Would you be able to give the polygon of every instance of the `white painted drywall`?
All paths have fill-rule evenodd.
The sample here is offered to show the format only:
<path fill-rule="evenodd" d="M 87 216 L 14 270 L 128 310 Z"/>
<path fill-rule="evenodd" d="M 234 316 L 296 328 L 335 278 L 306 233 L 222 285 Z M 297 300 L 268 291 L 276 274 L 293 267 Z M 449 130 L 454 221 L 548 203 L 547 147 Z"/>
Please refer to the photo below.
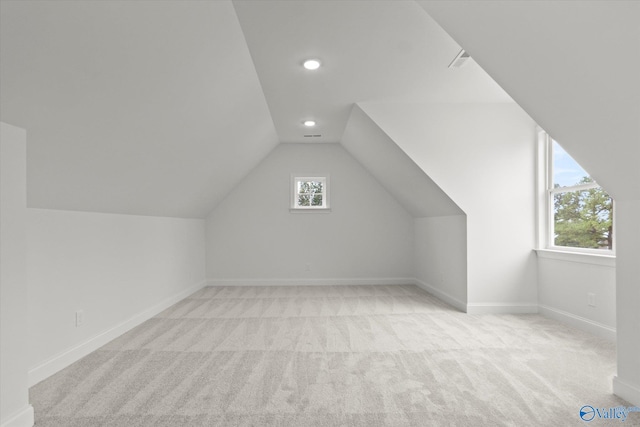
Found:
<path fill-rule="evenodd" d="M 452 305 L 464 311 L 467 303 L 467 248 L 466 215 L 461 215 L 415 219 L 414 271 L 418 284 Z"/>
<path fill-rule="evenodd" d="M 32 383 L 59 367 L 74 361 L 74 352 L 68 353 L 73 347 L 82 346 L 91 347 L 87 343 L 113 331 L 122 332 L 124 324 L 134 318 L 140 320 L 140 314 L 145 312 L 204 284 L 205 263 L 204 220 L 137 216 L 28 208 L 27 254 L 29 354 L 27 359 Z M 84 311 L 84 325 L 75 327 L 75 314 L 78 309 Z"/>
<path fill-rule="evenodd" d="M 173 1 L 0 1 L 0 85 L 2 118 L 29 130 L 28 163 L 28 207 L 188 218 L 203 218 L 256 165 L 279 143 L 262 88 L 231 1 Z"/>
<path fill-rule="evenodd" d="M 413 277 L 413 217 L 339 144 L 311 144 L 281 144 L 229 194 L 207 218 L 207 271 L 210 282 L 243 284 L 262 283 L 378 283 Z M 331 213 L 290 213 L 290 177 L 292 173 L 312 176 L 326 173 L 330 175 Z"/>
<path fill-rule="evenodd" d="M 616 234 L 616 250 L 617 254 L 616 267 L 617 342 L 618 374 L 614 381 L 614 392 L 636 406 L 640 406 L 640 245 L 640 200 L 625 200 L 616 202 L 615 206 Z"/>
<path fill-rule="evenodd" d="M 510 100 L 504 91 L 475 64 L 469 64 L 454 74 L 446 67 L 461 48 L 414 1 L 237 1 L 233 2 L 281 142 L 306 142 L 301 122 L 306 114 L 312 115 L 318 122 L 323 141 L 339 142 L 349 117 L 349 106 L 356 102 L 366 100 L 382 100 L 432 102 L 500 102 Z M 319 69 L 310 73 L 301 69 L 301 61 L 310 57 L 319 58 L 322 64 Z"/>
<path fill-rule="evenodd" d="M 441 188 L 410 158 L 397 145 L 371 118 L 354 104 L 341 142 L 342 146 L 378 180 L 388 192 L 394 196 L 414 217 L 426 217 L 456 215 L 464 214 L 461 210 Z"/>
<path fill-rule="evenodd" d="M 638 215 L 640 204 L 640 88 L 637 70 L 640 66 L 640 3 L 632 1 L 555 1 L 537 2 L 419 1 L 424 9 L 544 128 L 615 198 L 618 243 L 616 264 L 618 376 L 614 382 L 614 392 L 640 406 L 640 336 L 638 332 L 640 305 L 640 255 Z"/>
<path fill-rule="evenodd" d="M 541 313 L 612 340 L 615 340 L 616 318 L 616 271 L 615 264 L 604 265 L 586 261 L 578 257 L 574 261 L 538 254 L 538 295 Z M 587 293 L 593 293 L 595 297 L 595 307 L 588 305 Z"/>
<path fill-rule="evenodd" d="M 617 200 L 625 198 L 636 200 L 640 199 L 640 169 L 637 165 L 640 158 L 640 83 L 638 76 L 640 61 L 640 2 L 608 0 L 578 1 L 420 1 L 420 4 L 529 115 L 548 132 Z"/>
<path fill-rule="evenodd" d="M 516 105 L 511 103 L 497 104 L 395 104 L 368 103 L 359 105 L 425 172 L 467 214 L 467 246 L 468 308 L 470 312 L 495 311 L 537 311 L 537 289 L 535 248 L 535 123 Z"/>
<path fill-rule="evenodd" d="M 33 425 L 33 409 L 28 402 L 27 355 L 27 294 L 26 261 L 26 136 L 25 130 L 0 122 L 0 297 L 0 426 L 25 427 Z"/>

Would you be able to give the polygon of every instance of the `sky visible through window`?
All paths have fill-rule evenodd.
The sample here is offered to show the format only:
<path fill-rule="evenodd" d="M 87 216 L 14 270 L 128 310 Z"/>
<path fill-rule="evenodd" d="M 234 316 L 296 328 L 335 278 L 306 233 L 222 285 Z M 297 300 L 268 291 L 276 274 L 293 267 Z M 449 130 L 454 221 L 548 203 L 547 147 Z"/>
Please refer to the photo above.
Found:
<path fill-rule="evenodd" d="M 562 187 L 576 185 L 581 181 L 583 177 L 589 176 L 587 172 L 555 141 L 553 141 L 553 180 L 554 184 L 558 184 Z"/>
<path fill-rule="evenodd" d="M 550 193 L 553 212 L 553 220 L 551 233 L 553 246 L 592 249 L 613 250 L 613 202 L 609 195 L 590 178 L 588 173 L 554 140 L 552 147 L 553 157 L 553 185 Z"/>

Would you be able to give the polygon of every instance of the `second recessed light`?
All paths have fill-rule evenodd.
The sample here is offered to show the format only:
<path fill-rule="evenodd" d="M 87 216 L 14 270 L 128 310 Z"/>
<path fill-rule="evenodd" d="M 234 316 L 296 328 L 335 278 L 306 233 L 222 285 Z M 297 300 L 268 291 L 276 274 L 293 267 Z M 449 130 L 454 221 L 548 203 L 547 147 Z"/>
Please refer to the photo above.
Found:
<path fill-rule="evenodd" d="M 316 125 L 316 122 L 312 120 L 307 120 L 303 122 L 304 125 L 308 127 L 312 127 Z"/>
<path fill-rule="evenodd" d="M 321 65 L 319 60 L 315 59 L 308 59 L 310 60 L 306 60 L 303 64 L 304 68 L 308 70 L 315 70 L 319 68 L 320 66 Z"/>

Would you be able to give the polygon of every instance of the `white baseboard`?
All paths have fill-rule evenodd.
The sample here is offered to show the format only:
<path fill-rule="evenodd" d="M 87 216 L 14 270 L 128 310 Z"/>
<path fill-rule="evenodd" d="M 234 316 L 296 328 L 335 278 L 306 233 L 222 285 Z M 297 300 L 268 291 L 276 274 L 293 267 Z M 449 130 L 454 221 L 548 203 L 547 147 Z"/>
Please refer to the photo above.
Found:
<path fill-rule="evenodd" d="M 14 414 L 10 416 L 7 420 L 3 421 L 0 427 L 33 427 L 35 422 L 34 417 L 34 411 L 33 406 L 29 404 L 21 410 Z"/>
<path fill-rule="evenodd" d="M 206 286 L 310 286 L 333 285 L 345 286 L 354 285 L 407 285 L 414 284 L 414 279 L 410 278 L 335 278 L 319 279 L 296 278 L 292 279 L 209 279 Z"/>
<path fill-rule="evenodd" d="M 618 376 L 614 376 L 613 381 L 613 393 L 618 396 L 624 399 L 630 403 L 635 406 L 640 407 L 640 385 L 633 385 L 620 379 Z"/>
<path fill-rule="evenodd" d="M 616 329 L 611 327 L 571 313 L 541 304 L 539 306 L 539 312 L 544 316 L 558 321 L 606 339 L 615 342 L 616 338 Z"/>
<path fill-rule="evenodd" d="M 137 314 L 129 319 L 114 326 L 88 339 L 83 342 L 56 355 L 35 367 L 29 370 L 28 375 L 29 388 L 61 370 L 116 338 L 149 319 L 178 302 L 201 289 L 207 284 L 204 281 L 170 297 L 142 312 Z"/>
<path fill-rule="evenodd" d="M 463 312 L 467 312 L 467 304 L 464 302 L 418 279 L 414 279 L 414 284 L 424 290 L 430 294 L 452 306 Z"/>
<path fill-rule="evenodd" d="M 473 315 L 490 314 L 534 314 L 538 313 L 538 305 L 529 303 L 468 303 L 466 312 Z"/>

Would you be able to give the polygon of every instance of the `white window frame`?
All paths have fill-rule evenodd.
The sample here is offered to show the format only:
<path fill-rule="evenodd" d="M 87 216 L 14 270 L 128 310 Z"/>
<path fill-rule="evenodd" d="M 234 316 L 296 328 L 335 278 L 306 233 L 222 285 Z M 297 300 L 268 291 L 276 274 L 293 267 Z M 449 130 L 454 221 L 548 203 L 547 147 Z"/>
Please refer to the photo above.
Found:
<path fill-rule="evenodd" d="M 290 212 L 330 212 L 330 180 L 328 174 L 313 175 L 305 174 L 291 174 L 290 203 Z M 322 187 L 324 192 L 321 193 L 323 204 L 320 206 L 302 206 L 298 205 L 298 194 L 297 190 L 299 182 L 305 182 L 307 181 L 318 181 L 323 183 Z"/>
<path fill-rule="evenodd" d="M 613 246 L 611 250 L 560 246 L 554 245 L 554 195 L 558 193 L 585 190 L 600 187 L 596 182 L 565 187 L 553 188 L 553 157 L 552 138 L 544 129 L 538 128 L 537 155 L 537 192 L 538 196 L 537 203 L 538 222 L 537 227 L 537 250 L 539 251 L 563 254 L 559 259 L 567 259 L 566 254 L 582 255 L 583 261 L 587 262 L 594 257 L 609 258 L 615 263 L 616 228 L 615 213 L 614 208 L 613 229 Z"/>

